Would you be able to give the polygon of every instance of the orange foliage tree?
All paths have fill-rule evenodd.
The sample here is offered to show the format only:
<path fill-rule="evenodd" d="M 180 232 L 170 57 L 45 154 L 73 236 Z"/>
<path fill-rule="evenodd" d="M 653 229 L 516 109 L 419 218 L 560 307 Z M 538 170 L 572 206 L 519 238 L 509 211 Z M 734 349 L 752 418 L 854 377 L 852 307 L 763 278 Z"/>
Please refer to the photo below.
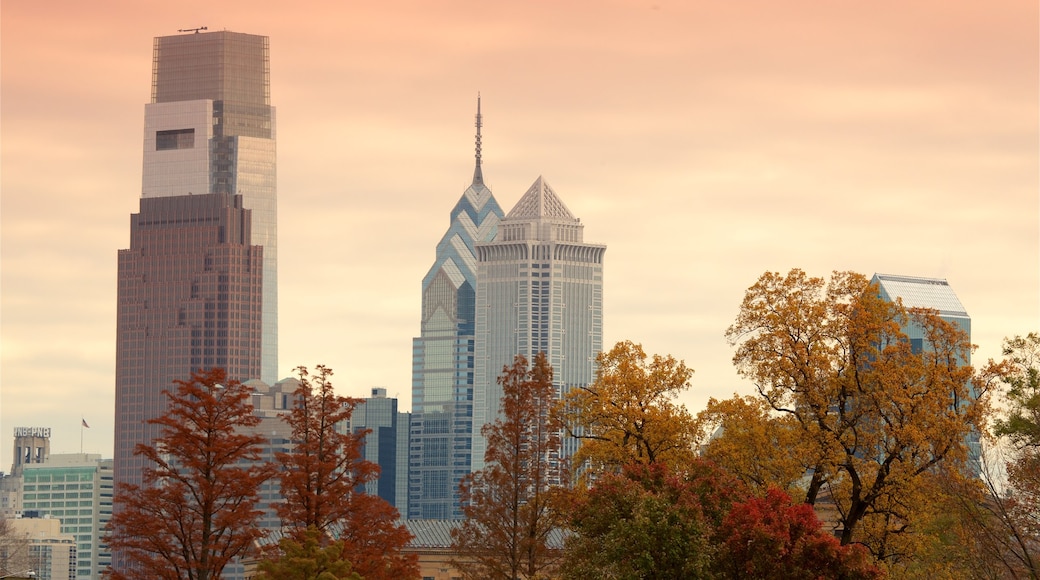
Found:
<path fill-rule="evenodd" d="M 256 524 L 262 512 L 257 507 L 259 486 L 271 476 L 270 467 L 258 461 L 264 437 L 242 431 L 260 423 L 249 402 L 251 390 L 236 381 L 228 380 L 224 370 L 217 368 L 192 374 L 190 380 L 178 382 L 175 392 L 165 391 L 169 404 L 167 414 L 148 421 L 161 427 L 161 435 L 150 445 L 138 444 L 134 453 L 146 457 L 152 464 L 143 471 L 143 486 L 120 483 L 115 492 L 113 516 L 108 525 L 106 543 L 124 558 L 126 569 L 110 571 L 108 576 L 118 579 L 145 577 L 173 580 L 216 580 L 230 561 L 252 547 L 262 532 Z"/>
<path fill-rule="evenodd" d="M 506 366 L 498 380 L 503 389 L 502 416 L 481 429 L 487 440 L 484 469 L 467 475 L 460 484 L 462 510 L 466 517 L 452 533 L 453 547 L 459 558 L 456 564 L 466 578 L 514 580 L 540 578 L 556 565 L 559 550 L 551 545 L 550 536 L 559 524 L 556 513 L 552 508 L 553 486 L 564 480 L 560 459 L 560 426 L 550 413 L 555 395 L 552 368 L 543 353 L 538 353 L 529 369 L 526 357 L 518 355 L 511 367 Z"/>
<path fill-rule="evenodd" d="M 885 542 L 909 532 L 920 481 L 943 466 L 953 475 L 967 458 L 965 439 L 971 429 L 980 429 L 986 410 L 985 400 L 971 391 L 972 368 L 966 364 L 972 348 L 965 333 L 930 310 L 904 308 L 900 302 L 886 302 L 860 273 L 836 272 L 828 282 L 795 269 L 785 276 L 766 272 L 746 293 L 737 318 L 726 334 L 737 350 L 733 360 L 740 374 L 752 380 L 761 396 L 774 411 L 793 418 L 804 455 L 813 468 L 805 497 L 806 503 L 815 504 L 822 489 L 830 491 L 840 515 L 842 545 L 857 541 L 868 545 L 876 558 L 901 557 Z M 922 333 L 927 348 L 915 349 L 902 329 L 913 323 Z"/>
<path fill-rule="evenodd" d="M 364 484 L 378 477 L 379 466 L 363 458 L 364 437 L 368 431 L 344 433 L 337 429 L 349 420 L 359 400 L 335 395 L 331 381 L 332 370 L 320 364 L 312 376 L 304 366 L 296 368 L 299 384 L 294 393 L 294 408 L 285 418 L 292 430 L 292 452 L 276 454 L 280 467 L 279 477 L 285 502 L 277 506 L 283 525 L 298 542 L 305 542 L 308 528 L 316 529 L 322 539 L 336 538 L 344 543 L 343 556 L 351 562 L 354 571 L 369 580 L 419 577 L 416 556 L 401 553 L 412 535 L 398 522 L 398 511 L 379 496 L 363 493 Z"/>
<path fill-rule="evenodd" d="M 581 440 L 582 446 L 573 459 L 576 466 L 587 461 L 593 472 L 619 470 L 623 465 L 633 462 L 648 464 L 662 462 L 675 466 L 689 463 L 694 455 L 694 426 L 692 417 L 684 407 L 675 403 L 675 397 L 688 387 L 693 371 L 671 356 L 654 355 L 650 361 L 640 345 L 627 340 L 616 344 L 612 349 L 597 356 L 597 378 L 592 384 L 573 388 L 565 396 L 559 409 L 568 434 Z"/>
<path fill-rule="evenodd" d="M 701 457 L 713 462 L 740 480 L 756 493 L 763 494 L 771 487 L 777 487 L 789 493 L 796 488 L 810 466 L 801 460 L 804 455 L 799 449 L 802 443 L 795 419 L 789 416 L 774 416 L 775 411 L 761 398 L 735 396 L 731 399 L 721 401 L 711 398 L 696 419 L 702 441 Z M 762 450 L 776 450 L 767 453 Z"/>

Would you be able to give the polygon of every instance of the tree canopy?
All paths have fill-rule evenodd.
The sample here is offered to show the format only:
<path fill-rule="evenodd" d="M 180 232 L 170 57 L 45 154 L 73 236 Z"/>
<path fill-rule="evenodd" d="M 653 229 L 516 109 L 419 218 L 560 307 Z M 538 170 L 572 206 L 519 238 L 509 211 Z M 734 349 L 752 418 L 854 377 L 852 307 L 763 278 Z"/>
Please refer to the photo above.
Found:
<path fill-rule="evenodd" d="M 629 462 L 648 463 L 662 462 L 678 465 L 690 462 L 694 455 L 694 427 L 692 418 L 686 408 L 675 403 L 676 396 L 688 388 L 693 371 L 671 356 L 655 355 L 649 360 L 641 345 L 627 340 L 616 344 L 612 349 L 597 356 L 597 377 L 593 384 L 575 386 L 565 396 L 559 410 L 569 435 L 581 439 L 581 447 L 573 459 L 575 465 L 589 464 L 594 472 L 605 469 L 616 471 Z"/>
<path fill-rule="evenodd" d="M 108 526 L 106 541 L 126 567 L 109 572 L 112 578 L 138 578 L 146 570 L 148 577 L 172 580 L 217 580 L 229 562 L 249 549 L 263 533 L 256 523 L 262 513 L 258 506 L 258 489 L 271 475 L 271 467 L 259 461 L 263 436 L 248 431 L 261 421 L 254 413 L 250 400 L 251 389 L 227 377 L 223 368 L 193 373 L 189 380 L 177 382 L 175 391 L 163 391 L 169 402 L 167 414 L 148 421 L 161 427 L 161 435 L 150 444 L 139 444 L 134 452 L 145 457 L 152 463 L 143 471 L 143 486 L 120 483 L 115 491 L 114 512 Z"/>
<path fill-rule="evenodd" d="M 908 524 L 917 478 L 943 464 L 964 465 L 967 460 L 966 435 L 980 428 L 986 408 L 984 396 L 971 390 L 972 368 L 966 363 L 973 348 L 964 332 L 931 310 L 905 308 L 900 302 L 885 301 L 862 274 L 836 271 L 828 281 L 794 269 L 785 276 L 767 272 L 746 292 L 738 316 L 725 335 L 736 348 L 734 362 L 740 374 L 753 382 L 759 394 L 775 412 L 792 417 L 811 472 L 804 500 L 814 505 L 824 487 L 838 508 L 842 525 L 841 544 L 859 541 L 868 544 L 876 557 L 895 554 L 886 549 L 886 539 Z M 906 333 L 909 327 L 920 333 L 924 349 L 916 345 Z"/>
<path fill-rule="evenodd" d="M 378 465 L 364 459 L 363 451 L 365 431 L 341 432 L 341 428 L 350 418 L 359 400 L 336 395 L 331 381 L 332 370 L 320 364 L 313 375 L 303 366 L 297 368 L 298 386 L 294 393 L 294 406 L 285 419 L 291 427 L 293 446 L 291 452 L 277 454 L 282 493 L 286 501 L 277 507 L 284 526 L 298 544 L 306 545 L 311 539 L 323 544 L 334 539 L 343 543 L 342 555 L 351 562 L 354 571 L 369 580 L 418 577 L 416 556 L 401 553 L 412 537 L 398 519 L 397 510 L 380 497 L 364 493 L 364 484 L 379 476 Z"/>

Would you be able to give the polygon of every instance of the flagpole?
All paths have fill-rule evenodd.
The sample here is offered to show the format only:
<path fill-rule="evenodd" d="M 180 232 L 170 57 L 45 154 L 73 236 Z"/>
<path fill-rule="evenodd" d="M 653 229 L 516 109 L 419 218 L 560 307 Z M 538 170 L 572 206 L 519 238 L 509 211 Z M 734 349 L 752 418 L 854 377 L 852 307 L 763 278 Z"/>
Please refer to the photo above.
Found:
<path fill-rule="evenodd" d="M 83 452 L 83 429 L 84 429 L 83 425 L 85 422 L 85 418 L 84 420 L 81 416 L 80 436 L 81 435 L 80 439 L 81 439 L 80 453 L 82 456 Z"/>

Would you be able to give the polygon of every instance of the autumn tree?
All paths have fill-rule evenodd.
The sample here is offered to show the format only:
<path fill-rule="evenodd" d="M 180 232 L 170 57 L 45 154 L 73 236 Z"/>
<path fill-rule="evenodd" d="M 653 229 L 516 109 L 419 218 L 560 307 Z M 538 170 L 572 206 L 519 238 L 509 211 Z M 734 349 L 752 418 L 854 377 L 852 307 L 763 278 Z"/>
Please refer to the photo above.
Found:
<path fill-rule="evenodd" d="M 342 427 L 350 418 L 359 400 L 336 395 L 331 380 L 332 370 L 320 364 L 312 376 L 304 366 L 297 368 L 298 387 L 294 392 L 294 406 L 285 419 L 292 430 L 292 452 L 276 454 L 280 466 L 279 477 L 285 502 L 277 507 L 283 526 L 298 544 L 306 545 L 310 528 L 317 531 L 316 540 L 324 542 L 333 538 L 344 543 L 343 554 L 357 573 L 369 580 L 418 577 L 416 556 L 401 553 L 412 537 L 399 521 L 397 510 L 380 497 L 363 492 L 364 484 L 379 476 L 378 465 L 364 459 L 363 451 L 365 431 L 342 432 Z"/>
<path fill-rule="evenodd" d="M 897 532 L 907 534 L 916 482 L 925 474 L 944 464 L 963 465 L 967 458 L 966 435 L 981 424 L 986 405 L 970 387 L 973 370 L 966 363 L 972 348 L 965 333 L 930 310 L 904 308 L 900 302 L 886 302 L 861 274 L 836 272 L 828 282 L 795 269 L 785 276 L 766 272 L 746 293 L 737 318 L 725 334 L 737 350 L 733 360 L 740 374 L 752 380 L 760 395 L 774 411 L 793 417 L 811 472 L 804 501 L 814 505 L 825 487 L 835 502 L 842 526 L 841 543 L 864 542 L 880 560 L 901 557 L 885 543 Z M 912 325 L 920 331 L 927 348 L 915 348 L 903 330 Z"/>
<path fill-rule="evenodd" d="M 735 397 L 721 401 L 711 398 L 706 407 L 695 417 L 701 442 L 700 451 L 701 457 L 713 462 L 740 480 L 755 493 L 763 494 L 772 486 L 791 493 L 799 486 L 810 466 L 805 463 L 800 448 L 803 444 L 796 420 L 789 415 L 779 415 L 760 397 Z M 762 450 L 776 450 L 770 453 Z"/>
<path fill-rule="evenodd" d="M 693 371 L 671 356 L 655 355 L 649 360 L 641 345 L 624 340 L 597 356 L 597 378 L 591 385 L 573 387 L 564 398 L 560 410 L 568 435 L 581 439 L 581 447 L 573 459 L 575 466 L 588 461 L 593 470 L 617 470 L 629 462 L 650 463 L 664 462 L 675 465 L 687 463 L 694 457 L 694 429 L 692 417 L 684 407 L 675 403 L 676 396 L 688 388 Z"/>
<path fill-rule="evenodd" d="M 772 487 L 762 497 L 752 497 L 733 506 L 724 519 L 719 529 L 718 548 L 714 569 L 720 577 L 746 580 L 782 578 L 787 579 L 807 579 L 830 578 L 850 580 L 883 578 L 883 572 L 871 563 L 868 552 L 860 545 L 843 546 L 831 535 L 821 528 L 821 524 L 811 506 L 803 503 L 793 504 L 790 497 L 781 490 Z"/>
<path fill-rule="evenodd" d="M 258 506 L 258 489 L 271 475 L 270 467 L 258 461 L 265 438 L 249 431 L 261 421 L 253 412 L 250 388 L 226 377 L 225 370 L 216 368 L 194 373 L 188 381 L 176 381 L 176 390 L 163 392 L 168 400 L 168 411 L 163 416 L 147 421 L 160 427 L 160 436 L 149 445 L 138 444 L 134 453 L 148 459 L 151 465 L 143 471 L 143 485 L 120 483 L 115 491 L 115 510 L 108 525 L 107 544 L 125 557 L 126 569 L 110 571 L 112 578 L 138 578 L 147 570 L 147 577 L 174 580 L 217 580 L 229 561 L 249 550 L 262 533 L 256 522 L 262 513 Z"/>
<path fill-rule="evenodd" d="M 965 530 L 962 544 L 975 548 L 975 559 L 1005 572 L 1008 577 L 1040 578 L 1040 334 L 1031 334 L 1005 339 L 1003 346 L 1004 359 L 987 367 L 987 376 L 992 377 L 1004 397 L 1004 412 L 994 423 L 994 433 L 999 439 L 992 444 L 989 456 L 998 456 L 995 462 L 1005 468 L 1006 482 L 991 474 L 993 466 L 983 472 L 984 488 L 980 498 L 968 493 L 957 493 L 960 523 Z"/>
<path fill-rule="evenodd" d="M 525 357 L 518 355 L 511 366 L 505 366 L 497 382 L 502 386 L 501 417 L 483 427 L 482 432 L 486 439 L 485 468 L 467 475 L 460 483 L 461 508 L 466 517 L 452 533 L 453 548 L 458 557 L 456 565 L 466 578 L 513 580 L 539 578 L 557 564 L 558 551 L 551 543 L 551 536 L 560 525 L 552 506 L 553 486 L 564 480 L 560 456 L 560 426 L 550 413 L 555 397 L 552 368 L 543 353 L 538 353 L 530 367 Z"/>
<path fill-rule="evenodd" d="M 629 463 L 618 473 L 603 473 L 585 494 L 578 494 L 568 517 L 569 530 L 561 572 L 563 578 L 640 578 L 677 579 L 710 577 L 715 549 L 714 536 L 723 518 L 734 502 L 744 499 L 746 492 L 739 482 L 727 476 L 708 462 L 694 460 L 682 471 L 677 471 L 663 463 Z"/>
<path fill-rule="evenodd" d="M 295 536 L 285 536 L 279 542 L 280 557 L 274 560 L 266 560 L 259 563 L 257 580 L 362 580 L 361 576 L 354 572 L 350 563 L 346 558 L 345 552 L 346 546 L 344 541 L 324 538 L 322 532 L 311 526 Z"/>

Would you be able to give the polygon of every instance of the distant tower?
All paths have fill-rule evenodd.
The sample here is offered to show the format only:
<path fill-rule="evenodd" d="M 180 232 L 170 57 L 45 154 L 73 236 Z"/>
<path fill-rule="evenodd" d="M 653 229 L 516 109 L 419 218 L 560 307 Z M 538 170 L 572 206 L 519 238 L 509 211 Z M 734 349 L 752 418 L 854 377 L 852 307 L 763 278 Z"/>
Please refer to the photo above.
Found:
<path fill-rule="evenodd" d="M 11 475 L 20 476 L 25 465 L 40 464 L 46 462 L 50 454 L 50 441 L 51 429 L 46 427 L 15 427 L 14 432 L 14 449 Z"/>
<path fill-rule="evenodd" d="M 882 274 L 875 274 L 870 282 L 877 285 L 882 298 L 890 303 L 900 299 L 905 308 L 923 308 L 937 311 L 940 318 L 952 324 L 967 334 L 969 342 L 971 337 L 971 320 L 965 308 L 947 281 L 942 279 Z M 975 475 L 981 474 L 981 441 L 979 433 L 972 431 L 965 440 L 969 454 L 969 467 Z M 929 348 L 924 329 L 912 322 L 900 330 L 907 335 L 914 353 Z M 960 364 L 971 365 L 970 351 Z"/>
<path fill-rule="evenodd" d="M 261 374 L 255 377 L 273 385 L 278 379 L 276 139 L 275 110 L 270 103 L 269 37 L 226 31 L 158 37 L 153 40 L 152 102 L 145 106 L 145 123 L 142 198 L 148 198 L 219 193 L 242 194 L 244 207 L 252 212 L 251 244 L 263 247 L 263 325 Z"/>
<path fill-rule="evenodd" d="M 483 179 L 481 163 L 481 135 L 482 119 L 478 97 L 476 121 L 475 167 L 472 182 L 451 212 L 449 228 L 437 245 L 434 263 L 422 281 L 422 313 L 420 337 L 413 339 L 412 424 L 410 437 L 408 519 L 456 519 L 462 517 L 458 500 L 458 481 L 470 471 L 471 455 L 470 448 L 473 429 L 473 361 L 476 287 L 477 283 L 475 244 L 493 240 L 503 213 Z"/>
<path fill-rule="evenodd" d="M 132 454 L 136 443 L 150 443 L 159 432 L 145 422 L 166 412 L 165 390 L 173 388 L 173 379 L 187 379 L 194 370 L 222 366 L 236 380 L 262 379 L 270 385 L 277 379 L 277 286 L 275 112 L 270 104 L 269 39 L 264 36 L 221 31 L 154 38 L 151 101 L 145 108 L 142 196 L 139 213 L 131 217 L 130 247 L 119 252 L 116 354 L 115 482 L 140 484 L 143 461 Z"/>
<path fill-rule="evenodd" d="M 501 222 L 494 242 L 477 244 L 476 329 L 474 375 L 472 470 L 482 469 L 486 443 L 480 432 L 482 426 L 495 420 L 499 416 L 502 393 L 497 380 L 504 366 L 511 364 L 516 354 L 523 354 L 530 362 L 539 351 L 545 353 L 554 370 L 554 382 L 559 394 L 594 381 L 597 355 L 602 349 L 603 301 L 603 257 L 607 246 L 583 242 L 583 226 L 546 182 L 540 176 Z M 564 457 L 577 451 L 577 440 L 566 439 L 563 446 Z"/>

